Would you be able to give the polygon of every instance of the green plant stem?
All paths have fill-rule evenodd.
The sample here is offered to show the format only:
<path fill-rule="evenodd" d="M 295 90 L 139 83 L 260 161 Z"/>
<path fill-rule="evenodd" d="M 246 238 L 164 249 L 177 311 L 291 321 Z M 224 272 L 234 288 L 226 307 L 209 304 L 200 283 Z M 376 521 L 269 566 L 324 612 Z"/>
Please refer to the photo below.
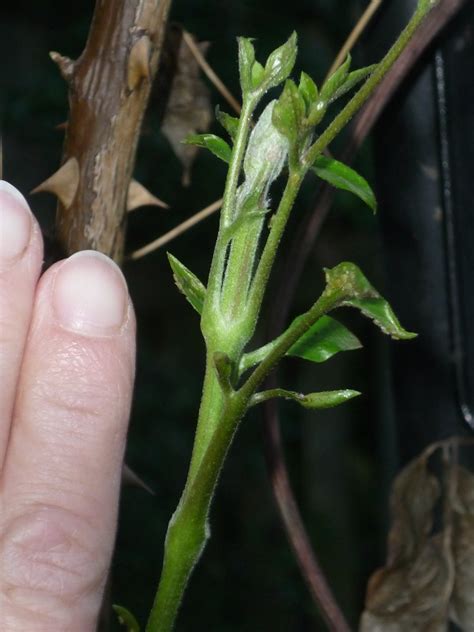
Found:
<path fill-rule="evenodd" d="M 224 192 L 219 230 L 209 275 L 206 300 L 203 312 L 201 325 L 205 336 L 213 333 L 216 313 L 220 313 L 220 296 L 224 273 L 227 247 L 225 232 L 232 222 L 236 203 L 236 195 L 239 178 L 251 126 L 253 110 L 256 106 L 256 99 L 249 97 L 244 101 L 240 118 L 238 131 L 236 136 Z"/>
<path fill-rule="evenodd" d="M 280 337 L 277 342 L 271 349 L 268 354 L 251 374 L 237 392 L 238 396 L 243 398 L 244 402 L 248 402 L 257 389 L 273 368 L 278 362 L 305 332 L 318 320 L 330 311 L 336 308 L 345 299 L 345 290 L 339 290 L 330 292 L 326 290 L 309 310 L 298 317 Z"/>
<path fill-rule="evenodd" d="M 384 57 L 378 64 L 374 71 L 360 89 L 316 141 L 308 150 L 304 159 L 306 170 L 312 166 L 316 158 L 321 154 L 348 123 L 367 100 L 398 58 L 424 19 L 431 10 L 435 3 L 430 4 L 426 2 L 420 4 L 409 22 L 396 41 Z"/>
<path fill-rule="evenodd" d="M 243 306 L 244 314 L 235 315 L 240 322 L 237 328 L 232 328 L 233 322 L 223 322 L 221 312 L 221 294 L 228 243 L 224 240 L 225 230 L 234 219 L 237 186 L 256 100 L 249 98 L 244 101 L 241 119 L 227 178 L 219 233 L 210 272 L 206 299 L 201 324 L 207 347 L 207 364 L 194 450 L 187 482 L 177 509 L 170 522 L 166 539 L 164 560 L 161 578 L 146 630 L 148 632 L 171 632 L 189 577 L 203 550 L 208 536 L 208 517 L 214 491 L 227 453 L 239 423 L 248 407 L 253 394 L 279 360 L 311 325 L 343 300 L 342 290 L 325 291 L 317 302 L 290 326 L 244 383 L 237 391 L 224 395 L 214 367 L 214 352 L 224 352 L 237 366 L 243 346 L 242 340 L 254 330 L 273 262 L 292 207 L 305 174 L 316 158 L 328 145 L 370 96 L 380 81 L 396 60 L 433 4 L 425 0 L 418 8 L 402 34 L 364 85 L 307 152 L 302 165 L 292 169 L 278 209 L 272 221 L 272 226 L 250 290 L 249 303 Z M 237 276 L 242 272 L 238 269 L 225 272 Z M 227 299 L 232 302 L 235 296 Z"/>
<path fill-rule="evenodd" d="M 268 237 L 253 280 L 249 298 L 249 319 L 255 325 L 257 321 L 265 291 L 276 254 L 292 208 L 302 183 L 305 173 L 301 170 L 290 172 L 290 174 L 284 192 L 277 210 L 271 221 L 271 229 Z"/>
<path fill-rule="evenodd" d="M 219 418 L 219 422 L 213 437 L 199 465 L 195 476 L 189 478 L 177 509 L 170 522 L 166 538 L 163 568 L 159 586 L 145 632 L 171 632 L 190 575 L 202 552 L 208 538 L 208 515 L 213 495 L 221 469 L 239 422 L 245 411 L 245 404 L 241 398 L 228 398 Z"/>

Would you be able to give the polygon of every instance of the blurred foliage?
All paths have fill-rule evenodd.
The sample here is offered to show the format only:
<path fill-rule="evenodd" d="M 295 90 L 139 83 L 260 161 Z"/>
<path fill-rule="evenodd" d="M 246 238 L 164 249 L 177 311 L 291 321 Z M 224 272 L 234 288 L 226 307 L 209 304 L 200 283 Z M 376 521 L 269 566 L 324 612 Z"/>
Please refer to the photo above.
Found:
<path fill-rule="evenodd" d="M 324 369 L 289 358 L 281 368 L 281 386 L 308 391 L 347 386 L 364 392 L 360 400 L 335 410 L 313 413 L 282 403 L 283 431 L 292 480 L 312 541 L 341 605 L 354 625 L 362 609 L 366 578 L 382 557 L 385 502 L 391 455 L 389 421 L 383 416 L 374 393 L 387 397 L 384 363 L 387 342 L 356 314 L 341 314 L 365 344 L 364 351 L 331 360 Z M 176 290 L 164 250 L 125 266 L 138 316 L 138 369 L 127 461 L 156 491 L 155 497 L 134 488 L 124 489 L 112 582 L 112 602 L 125 604 L 142 622 L 150 606 L 158 578 L 167 522 L 179 498 L 189 461 L 204 363 L 197 315 Z M 245 421 L 230 454 L 212 515 L 212 539 L 191 583 L 178 625 L 180 631 L 214 630 L 232 632 L 324 630 L 297 569 L 276 514 L 262 456 L 258 409 Z M 18 1 L 0 9 L 0 109 L 4 148 L 4 176 L 26 193 L 56 170 L 61 154 L 62 133 L 54 128 L 67 118 L 66 86 L 47 54 L 51 49 L 72 57 L 79 56 L 86 39 L 94 2 Z M 211 41 L 207 60 L 237 97 L 236 35 L 256 36 L 258 56 L 262 59 L 294 29 L 298 31 L 300 48 L 295 76 L 303 69 L 319 83 L 361 9 L 357 0 L 259 0 L 175 0 L 171 17 L 202 41 Z M 153 111 L 146 122 L 136 167 L 137 179 L 172 206 L 169 211 L 153 208 L 138 210 L 129 220 L 128 249 L 134 250 L 221 196 L 226 165 L 201 151 L 194 166 L 190 188 L 181 187 L 181 167 L 164 136 L 158 131 Z M 363 267 L 377 286 L 382 288 L 376 221 L 360 201 L 342 192 L 306 268 L 307 279 L 292 312 L 305 310 L 323 282 L 321 267 L 351 258 Z M 206 278 L 217 224 L 214 216 L 168 247 L 202 279 Z M 300 196 L 278 268 L 292 264 L 283 257 L 295 225 L 310 210 L 316 190 L 313 178 Z M 42 194 L 30 200 L 47 234 L 53 229 L 54 199 Z M 356 168 L 371 182 L 370 150 L 366 146 Z M 230 111 L 212 87 L 211 101 Z M 360 59 L 360 48 L 355 54 L 357 65 L 372 61 Z M 272 283 L 278 283 L 278 269 Z"/>

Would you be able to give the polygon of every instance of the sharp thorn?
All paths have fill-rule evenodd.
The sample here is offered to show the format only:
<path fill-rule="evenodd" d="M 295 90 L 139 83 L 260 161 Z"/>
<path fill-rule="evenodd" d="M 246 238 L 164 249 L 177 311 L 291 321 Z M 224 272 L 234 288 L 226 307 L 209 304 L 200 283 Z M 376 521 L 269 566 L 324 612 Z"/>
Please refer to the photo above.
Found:
<path fill-rule="evenodd" d="M 170 206 L 155 196 L 136 180 L 131 180 L 128 191 L 127 202 L 127 211 L 131 212 L 132 211 L 139 207 L 148 205 L 157 206 L 164 208 L 168 208 Z"/>
<path fill-rule="evenodd" d="M 62 55 L 55 51 L 50 51 L 49 55 L 53 62 L 56 63 L 59 68 L 61 74 L 64 79 L 68 82 L 70 82 L 72 78 L 74 73 L 74 69 L 75 65 L 73 60 L 67 57 Z"/>
<path fill-rule="evenodd" d="M 70 207 L 75 197 L 78 188 L 80 175 L 78 162 L 76 158 L 71 157 L 50 177 L 31 191 L 32 194 L 40 192 L 49 192 L 55 194 L 66 209 Z"/>

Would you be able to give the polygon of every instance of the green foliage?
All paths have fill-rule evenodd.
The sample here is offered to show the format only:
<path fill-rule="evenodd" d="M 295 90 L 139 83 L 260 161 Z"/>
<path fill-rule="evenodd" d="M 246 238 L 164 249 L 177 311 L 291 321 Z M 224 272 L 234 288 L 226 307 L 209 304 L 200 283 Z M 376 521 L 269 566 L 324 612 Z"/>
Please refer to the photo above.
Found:
<path fill-rule="evenodd" d="M 342 351 L 348 351 L 358 349 L 362 347 L 360 341 L 343 325 L 336 320 L 328 316 L 323 316 L 307 330 L 289 350 L 286 355 L 295 356 L 318 363 L 324 362 L 338 353 Z"/>
<path fill-rule="evenodd" d="M 306 395 L 299 393 L 282 389 L 274 389 L 257 393 L 252 398 L 250 404 L 255 405 L 274 398 L 282 398 L 294 401 L 303 407 L 309 409 L 317 410 L 331 408 L 338 406 L 362 394 L 357 391 L 347 389 L 343 390 L 330 391 L 311 393 Z"/>
<path fill-rule="evenodd" d="M 227 142 L 221 138 L 213 134 L 191 134 L 182 142 L 185 144 L 195 145 L 201 147 L 203 147 L 209 150 L 216 156 L 228 164 L 231 157 L 231 149 Z"/>
<path fill-rule="evenodd" d="M 386 334 L 395 339 L 407 340 L 414 338 L 417 334 L 407 331 L 402 327 L 388 302 L 375 289 L 355 264 L 348 262 L 343 262 L 331 270 L 325 269 L 327 285 L 325 292 L 329 294 L 334 293 L 340 297 L 339 306 L 349 306 L 357 308 L 366 316 L 373 320 L 376 325 Z"/>
<path fill-rule="evenodd" d="M 300 77 L 300 81 L 298 89 L 300 93 L 304 99 L 307 110 L 314 103 L 318 100 L 319 92 L 317 86 L 308 74 L 302 71 Z"/>
<path fill-rule="evenodd" d="M 287 80 L 281 95 L 274 107 L 272 121 L 276 129 L 289 140 L 291 158 L 297 167 L 298 156 L 300 147 L 299 142 L 304 131 L 304 119 L 306 112 L 306 106 L 304 98 L 292 80 Z"/>
<path fill-rule="evenodd" d="M 312 167 L 317 176 L 324 180 L 336 188 L 350 192 L 354 194 L 364 201 L 375 213 L 377 209 L 377 203 L 374 192 L 366 180 L 350 167 L 332 158 L 321 155 L 317 157 Z"/>
<path fill-rule="evenodd" d="M 323 316 L 304 331 L 294 344 L 288 350 L 285 355 L 299 357 L 317 363 L 325 362 L 335 355 L 340 352 L 358 349 L 362 347 L 360 341 L 343 325 L 331 317 Z M 291 324 L 287 331 L 270 343 L 258 349 L 243 355 L 240 361 L 239 372 L 241 375 L 250 368 L 263 361 L 276 346 L 285 336 L 289 332 L 302 321 L 302 317 L 298 316 Z"/>
<path fill-rule="evenodd" d="M 263 67 L 255 58 L 255 51 L 251 39 L 242 37 L 238 38 L 239 50 L 239 62 L 240 82 L 244 100 L 248 95 L 253 95 L 259 98 L 268 90 L 281 84 L 290 74 L 292 70 L 296 59 L 297 49 L 297 37 L 295 32 L 290 37 L 287 42 L 272 52 Z"/>
<path fill-rule="evenodd" d="M 234 141 L 238 131 L 239 122 L 239 118 L 230 115 L 224 112 L 217 106 L 215 114 L 218 121 L 224 128 L 227 132 L 232 140 Z"/>
<path fill-rule="evenodd" d="M 323 102 L 329 103 L 335 98 L 334 96 L 337 92 L 344 84 L 347 78 L 352 61 L 350 53 L 348 55 L 345 61 L 327 80 L 323 85 L 321 89 L 320 97 Z"/>
<path fill-rule="evenodd" d="M 167 253 L 168 259 L 173 272 L 173 277 L 178 288 L 185 296 L 189 302 L 200 315 L 202 312 L 206 291 L 205 287 L 198 278 L 175 257 L 171 254 Z"/>
<path fill-rule="evenodd" d="M 196 310 L 202 314 L 201 327 L 206 346 L 207 364 L 194 448 L 185 490 L 170 523 L 166 540 L 163 571 L 146 632 L 168 632 L 172 629 L 188 579 L 205 546 L 208 536 L 208 518 L 215 489 L 227 452 L 240 423 L 249 407 L 274 397 L 284 397 L 312 409 L 334 407 L 360 394 L 356 391 L 341 390 L 304 394 L 280 388 L 257 392 L 269 373 L 286 354 L 322 363 L 336 353 L 359 348 L 361 343 L 342 325 L 327 315 L 335 309 L 345 306 L 357 308 L 387 334 L 396 339 L 408 339 L 415 336 L 402 327 L 389 304 L 370 283 L 355 264 L 346 262 L 326 271 L 326 288 L 308 311 L 297 317 L 278 338 L 254 352 L 245 353 L 245 348 L 254 336 L 270 274 L 288 219 L 305 176 L 310 169 L 334 186 L 353 192 L 375 210 L 375 197 L 367 182 L 345 164 L 323 157 L 323 152 L 368 98 L 399 55 L 422 19 L 416 12 L 410 23 L 380 64 L 350 73 L 351 56 L 332 74 L 319 91 L 312 79 L 303 72 L 298 87 L 289 76 L 294 66 L 297 50 L 295 33 L 269 56 L 264 66 L 256 60 L 252 39 L 239 38 L 239 69 L 242 92 L 242 110 L 239 120 L 218 112 L 218 118 L 233 140 L 233 149 L 221 138 L 207 134 L 191 137 L 188 141 L 208 148 L 229 164 L 223 199 L 220 224 L 206 290 L 200 281 L 174 257 L 169 256 L 177 285 Z M 367 82 L 321 134 L 316 131 L 330 104 L 368 76 Z M 263 218 L 270 209 L 269 189 L 279 177 L 285 180 L 284 190 L 271 218 L 268 235 L 263 233 Z M 254 126 L 252 117 L 264 93 L 285 81 L 280 97 L 266 105 Z M 242 374 L 252 368 L 248 377 Z M 283 169 L 287 159 L 289 170 Z"/>
<path fill-rule="evenodd" d="M 127 628 L 127 632 L 140 632 L 140 627 L 136 619 L 132 613 L 122 606 L 113 604 L 112 608 L 116 613 L 118 617 L 119 623 Z"/>

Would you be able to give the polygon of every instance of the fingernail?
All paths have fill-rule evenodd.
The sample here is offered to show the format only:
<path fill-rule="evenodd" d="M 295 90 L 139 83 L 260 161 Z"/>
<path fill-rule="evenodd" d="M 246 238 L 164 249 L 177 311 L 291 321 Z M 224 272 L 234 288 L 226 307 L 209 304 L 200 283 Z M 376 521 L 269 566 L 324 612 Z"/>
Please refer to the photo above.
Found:
<path fill-rule="evenodd" d="M 100 253 L 93 251 L 81 251 L 71 256 L 60 267 L 54 280 L 53 301 L 53 308 L 58 322 L 64 329 L 88 336 L 110 336 L 118 333 L 125 322 L 128 303 L 127 298 L 128 294 L 125 280 L 119 268 L 111 259 Z"/>
<path fill-rule="evenodd" d="M 0 180 L 0 259 L 3 264 L 13 262 L 20 257 L 26 249 L 30 241 L 32 228 L 32 221 L 31 212 L 25 199 L 17 189 L 7 182 Z"/>

